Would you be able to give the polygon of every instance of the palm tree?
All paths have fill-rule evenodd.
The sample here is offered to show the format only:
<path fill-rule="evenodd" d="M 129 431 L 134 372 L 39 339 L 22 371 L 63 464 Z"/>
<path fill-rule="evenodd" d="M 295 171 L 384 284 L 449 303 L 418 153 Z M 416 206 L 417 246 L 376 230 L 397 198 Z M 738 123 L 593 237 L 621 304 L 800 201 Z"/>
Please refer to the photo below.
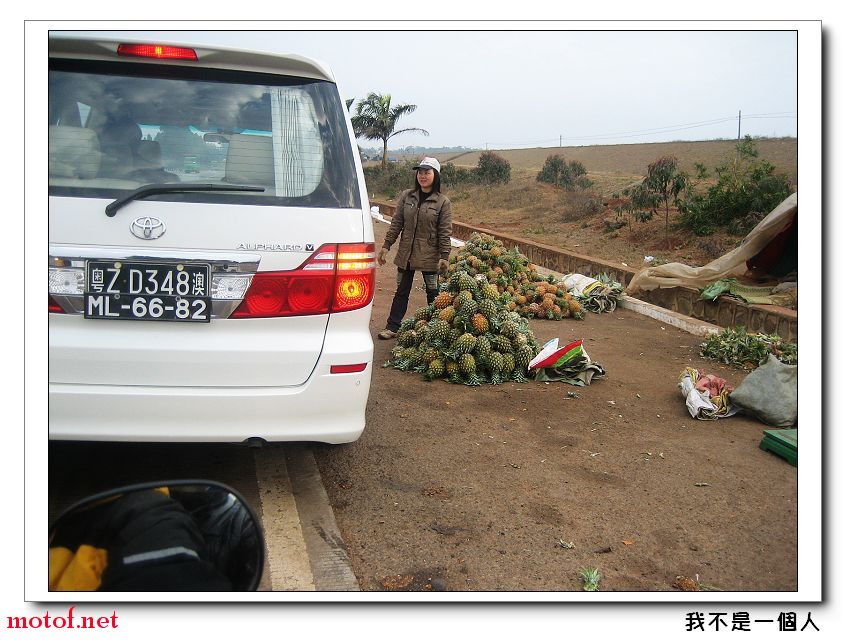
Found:
<path fill-rule="evenodd" d="M 382 165 L 383 170 L 387 165 L 387 154 L 388 140 L 396 135 L 412 131 L 418 131 L 428 136 L 428 131 L 420 128 L 410 128 L 395 130 L 396 125 L 399 118 L 416 110 L 416 105 L 399 104 L 391 107 L 391 94 L 382 95 L 371 92 L 366 98 L 357 104 L 356 114 L 351 120 L 356 135 L 371 140 L 382 140 L 383 144 Z"/>

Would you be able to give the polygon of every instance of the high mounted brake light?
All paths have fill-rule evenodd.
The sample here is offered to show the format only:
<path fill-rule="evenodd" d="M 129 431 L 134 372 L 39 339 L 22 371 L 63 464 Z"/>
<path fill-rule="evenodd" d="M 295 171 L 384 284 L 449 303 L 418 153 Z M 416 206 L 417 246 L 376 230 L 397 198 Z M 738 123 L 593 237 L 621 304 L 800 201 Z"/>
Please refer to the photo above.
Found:
<path fill-rule="evenodd" d="M 321 314 L 354 310 L 365 307 L 372 301 L 375 283 L 375 243 L 370 243 L 324 244 L 297 269 L 288 271 L 262 272 L 255 274 L 242 302 L 229 318 L 259 318 Z"/>
<path fill-rule="evenodd" d="M 195 49 L 180 47 L 163 45 L 147 44 L 120 44 L 117 51 L 118 55 L 151 58 L 177 60 L 197 60 L 197 55 Z"/>

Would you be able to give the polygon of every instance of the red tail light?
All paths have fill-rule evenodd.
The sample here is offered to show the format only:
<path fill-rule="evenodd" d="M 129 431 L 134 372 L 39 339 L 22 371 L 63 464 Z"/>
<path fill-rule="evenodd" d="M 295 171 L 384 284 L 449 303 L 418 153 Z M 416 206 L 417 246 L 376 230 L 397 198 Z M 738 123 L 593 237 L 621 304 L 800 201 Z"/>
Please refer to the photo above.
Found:
<path fill-rule="evenodd" d="M 371 243 L 353 244 L 324 244 L 301 267 L 290 271 L 258 273 L 254 276 L 242 302 L 229 318 L 258 318 L 323 314 L 359 309 L 369 304 L 373 297 L 375 281 L 375 245 Z"/>
<path fill-rule="evenodd" d="M 337 312 L 357 309 L 368 305 L 373 297 L 375 282 L 375 243 L 363 243 L 359 244 L 338 244 L 336 267 L 336 280 L 335 284 L 332 311 Z"/>
<path fill-rule="evenodd" d="M 194 49 L 188 48 L 162 45 L 148 44 L 119 44 L 117 52 L 120 55 L 127 56 L 179 60 L 197 60 L 197 55 Z"/>
<path fill-rule="evenodd" d="M 367 363 L 362 363 L 359 364 L 332 365 L 330 368 L 330 373 L 334 374 L 353 373 L 362 372 L 366 369 Z"/>
<path fill-rule="evenodd" d="M 65 313 L 64 309 L 53 299 L 53 297 L 48 295 L 48 313 Z"/>

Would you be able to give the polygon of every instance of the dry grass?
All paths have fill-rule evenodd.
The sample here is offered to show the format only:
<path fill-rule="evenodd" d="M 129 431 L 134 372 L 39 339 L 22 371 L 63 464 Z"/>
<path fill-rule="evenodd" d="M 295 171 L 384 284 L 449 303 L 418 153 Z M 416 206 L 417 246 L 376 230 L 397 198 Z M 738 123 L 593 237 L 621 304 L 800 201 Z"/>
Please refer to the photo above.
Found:
<path fill-rule="evenodd" d="M 593 178 L 601 175 L 642 177 L 650 163 L 663 156 L 674 156 L 679 159 L 682 169 L 693 173 L 696 162 L 702 163 L 711 170 L 716 166 L 734 158 L 736 141 L 730 140 L 712 141 L 688 141 L 660 143 L 524 149 L 514 150 L 492 150 L 510 162 L 513 170 L 527 169 L 538 172 L 549 155 L 558 154 L 569 160 L 581 161 Z M 778 170 L 787 174 L 790 181 L 795 184 L 797 173 L 797 138 L 776 138 L 755 140 L 760 157 L 774 164 Z M 462 166 L 476 167 L 481 152 L 467 152 L 450 156 L 445 155 L 439 159 L 442 163 L 449 162 Z"/>
<path fill-rule="evenodd" d="M 694 172 L 694 163 L 702 163 L 710 169 L 733 158 L 734 140 L 666 143 L 496 151 L 512 164 L 512 179 L 508 184 L 497 186 L 464 186 L 445 192 L 453 203 L 454 219 L 603 259 L 625 263 L 632 268 L 642 267 L 644 256 L 655 256 L 659 262 L 679 261 L 691 265 L 702 265 L 738 245 L 743 238 L 722 234 L 701 238 L 672 226 L 678 212 L 671 210 L 669 239 L 665 240 L 663 214 L 645 223 L 630 221 L 621 229 L 612 229 L 619 220 L 613 209 L 617 202 L 613 197 L 625 188 L 641 181 L 649 163 L 664 155 L 675 155 L 684 170 Z M 588 192 L 572 192 L 537 182 L 536 176 L 548 156 L 558 152 L 568 160 L 578 160 L 584 164 L 594 185 Z M 795 183 L 797 160 L 797 139 L 763 139 L 756 142 L 761 158 L 772 163 Z M 438 160 L 471 167 L 477 165 L 479 151 L 452 157 L 444 156 Z"/>

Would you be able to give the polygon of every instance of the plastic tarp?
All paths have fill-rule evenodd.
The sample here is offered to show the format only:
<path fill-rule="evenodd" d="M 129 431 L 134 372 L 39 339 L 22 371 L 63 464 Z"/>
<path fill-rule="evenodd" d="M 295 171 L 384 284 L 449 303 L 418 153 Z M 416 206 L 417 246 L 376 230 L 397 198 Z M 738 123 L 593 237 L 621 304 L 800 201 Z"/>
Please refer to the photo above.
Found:
<path fill-rule="evenodd" d="M 774 209 L 745 237 L 740 246 L 728 253 L 701 267 L 693 267 L 680 263 L 671 263 L 642 269 L 633 276 L 626 290 L 627 294 L 635 294 L 639 291 L 685 286 L 701 289 L 722 278 L 742 276 L 747 270 L 746 261 L 754 257 L 766 247 L 771 240 L 785 229 L 793 220 L 797 213 L 797 193 L 794 192 Z"/>

